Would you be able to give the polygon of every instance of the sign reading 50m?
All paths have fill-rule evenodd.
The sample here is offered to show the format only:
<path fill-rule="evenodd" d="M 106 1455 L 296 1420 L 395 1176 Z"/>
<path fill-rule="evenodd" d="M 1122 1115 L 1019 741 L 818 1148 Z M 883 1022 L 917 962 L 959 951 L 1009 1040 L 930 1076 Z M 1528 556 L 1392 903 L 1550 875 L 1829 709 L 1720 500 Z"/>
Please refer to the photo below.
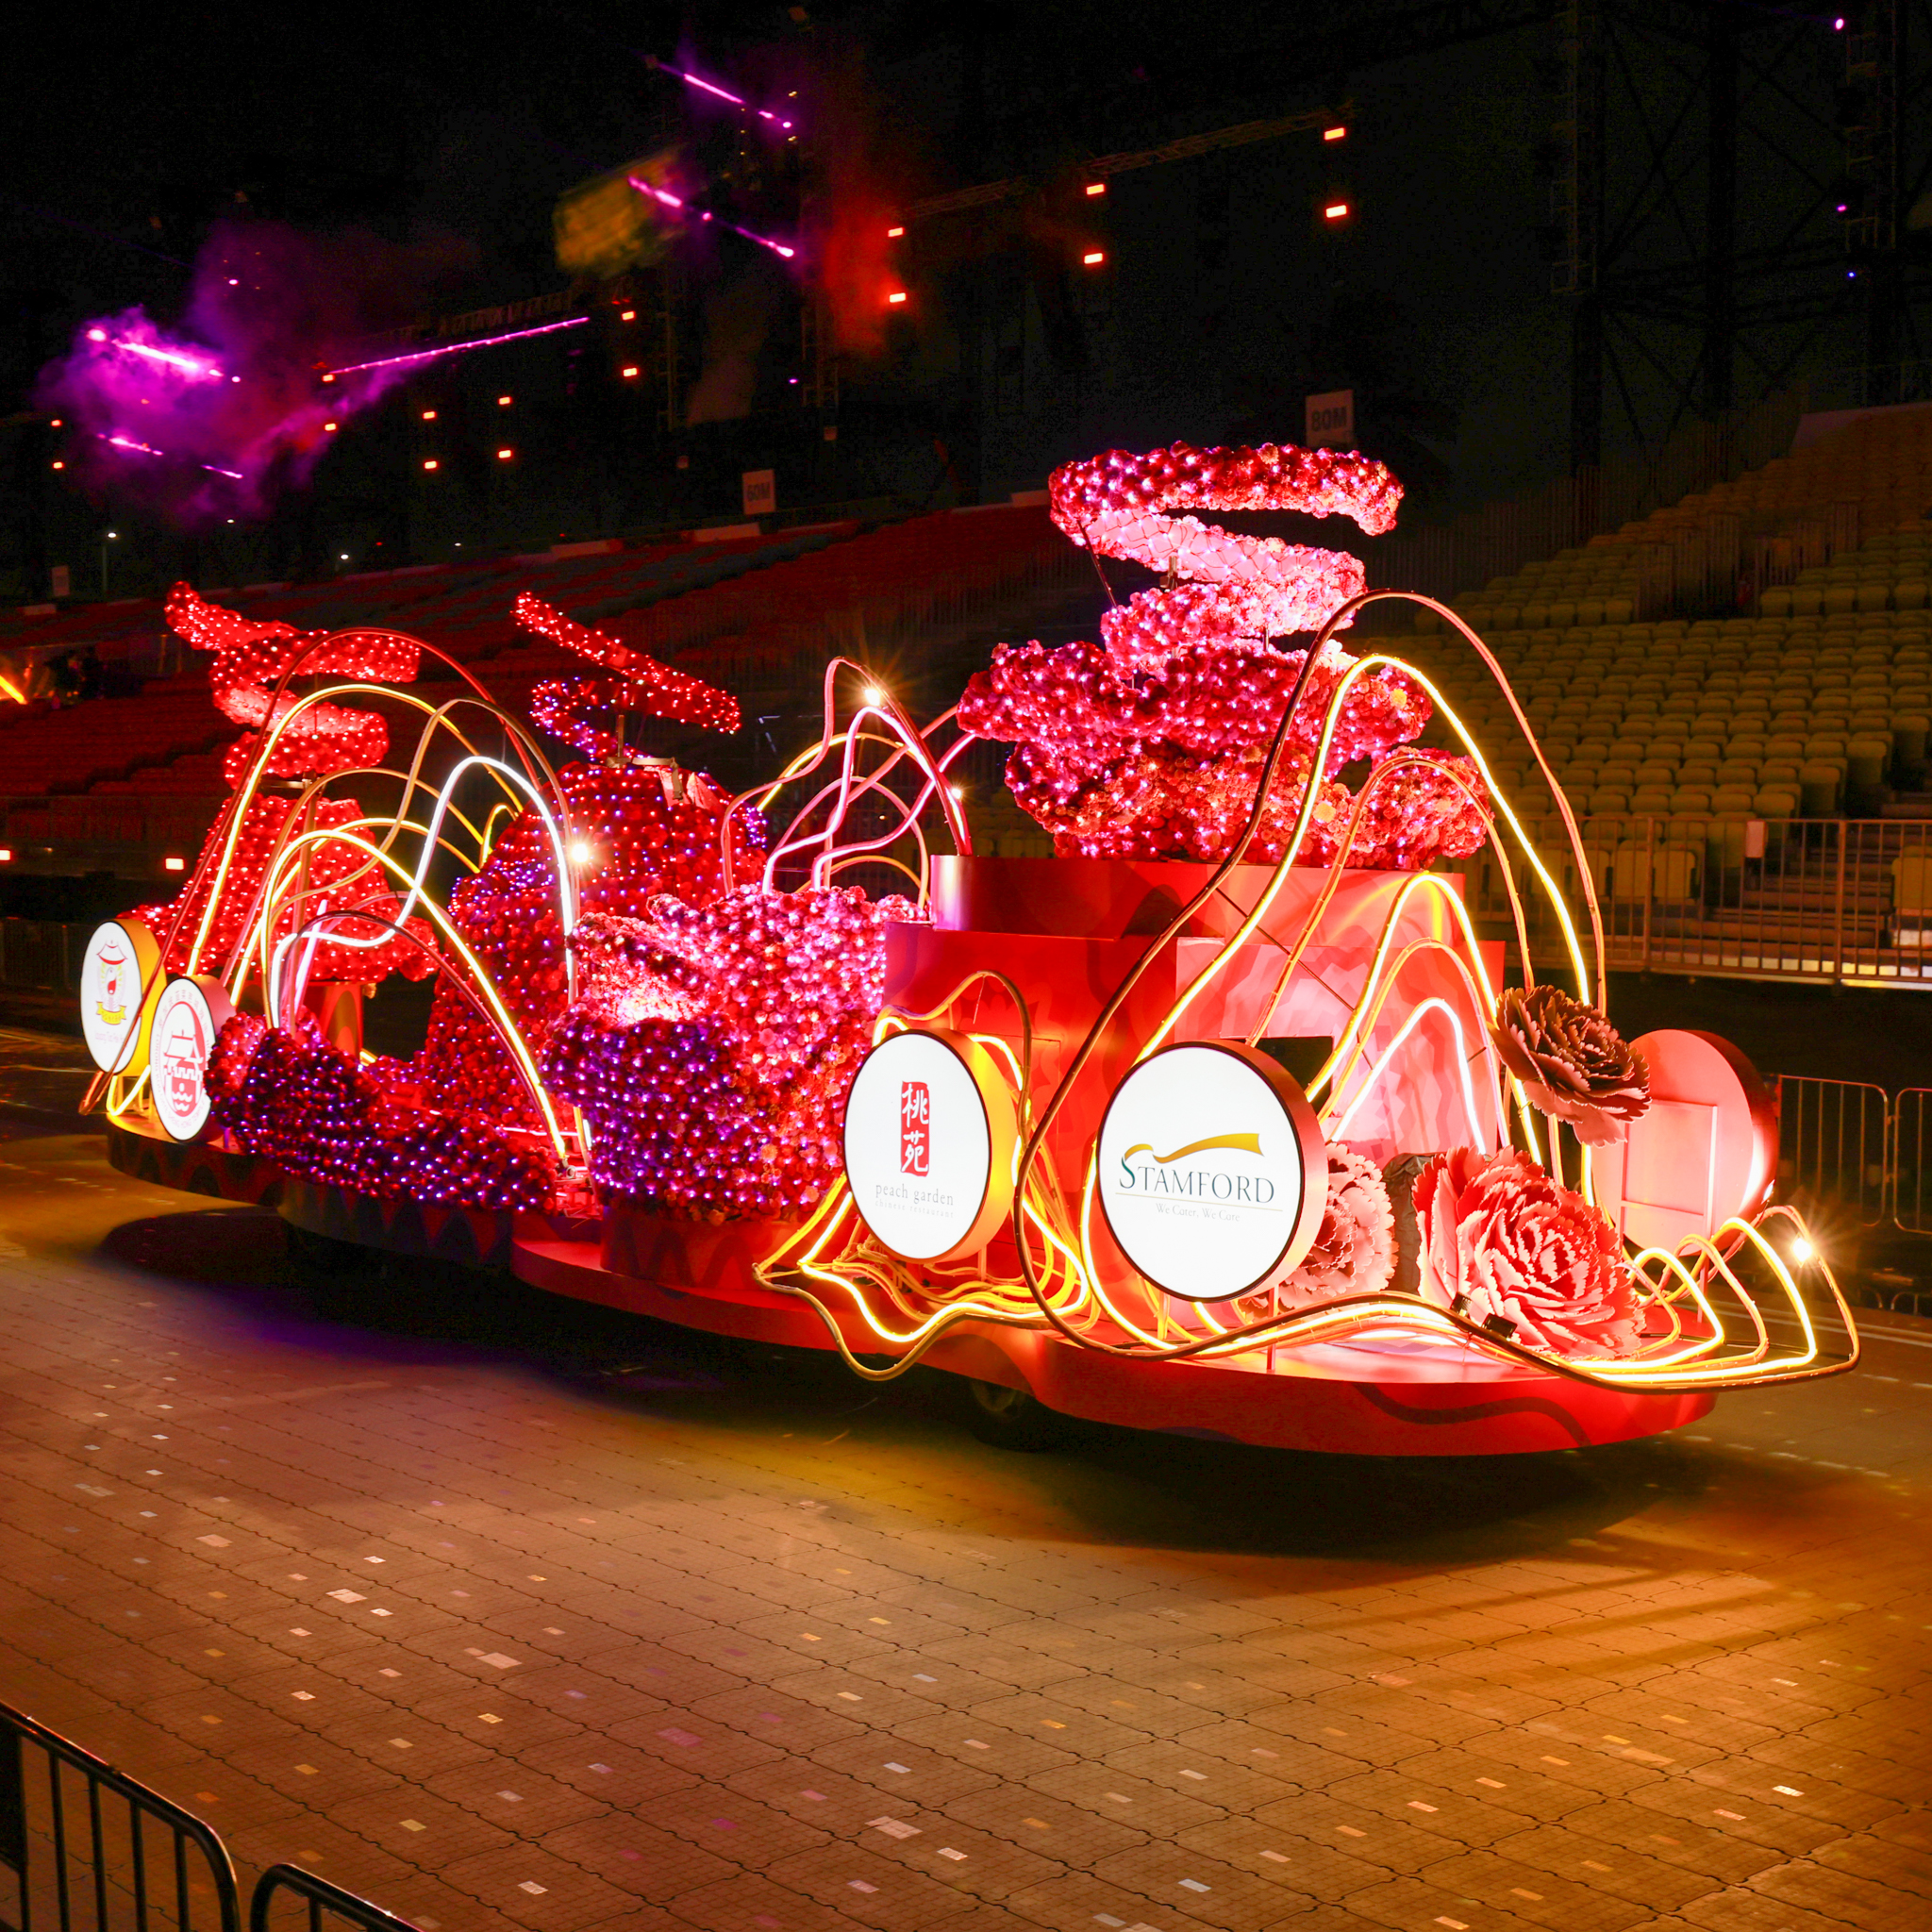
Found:
<path fill-rule="evenodd" d="M 1264 1055 L 1236 1043 L 1183 1043 L 1168 1047 L 1134 1068 L 1116 1090 L 1103 1122 L 1098 1147 L 1098 1192 L 1108 1228 L 1128 1260 L 1153 1284 L 1186 1300 L 1213 1301 L 1247 1292 L 1298 1264 L 1319 1231 L 1325 1203 L 1327 1168 L 1324 1144 L 1312 1110 L 1297 1083 Z"/>

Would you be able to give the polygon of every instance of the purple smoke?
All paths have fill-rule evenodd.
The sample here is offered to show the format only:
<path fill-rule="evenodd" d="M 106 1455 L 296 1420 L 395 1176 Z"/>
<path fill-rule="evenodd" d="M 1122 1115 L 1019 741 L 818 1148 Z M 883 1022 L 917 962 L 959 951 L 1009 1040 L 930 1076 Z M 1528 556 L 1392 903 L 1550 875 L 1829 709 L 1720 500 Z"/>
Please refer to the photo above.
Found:
<path fill-rule="evenodd" d="M 363 233 L 316 238 L 273 223 L 246 223 L 217 227 L 197 258 L 190 301 L 179 328 L 162 328 L 138 308 L 83 325 L 65 358 L 43 373 L 38 400 L 66 416 L 75 433 L 71 462 L 82 485 L 135 501 L 173 524 L 192 527 L 234 517 L 265 517 L 284 490 L 305 483 L 334 439 L 328 427 L 367 408 L 410 374 L 408 365 L 369 370 L 322 385 L 321 373 L 349 358 L 358 339 L 411 320 L 434 288 L 468 268 L 468 247 L 456 242 L 401 246 Z"/>

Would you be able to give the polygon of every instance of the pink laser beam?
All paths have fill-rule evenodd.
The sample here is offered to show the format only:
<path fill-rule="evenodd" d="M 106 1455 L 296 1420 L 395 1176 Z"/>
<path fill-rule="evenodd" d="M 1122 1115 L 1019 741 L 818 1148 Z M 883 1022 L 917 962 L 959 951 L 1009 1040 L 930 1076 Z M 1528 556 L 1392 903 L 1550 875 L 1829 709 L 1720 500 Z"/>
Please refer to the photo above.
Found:
<path fill-rule="evenodd" d="M 168 454 L 136 440 L 120 435 L 103 435 L 98 438 L 114 447 L 160 458 L 166 458 Z M 209 463 L 197 462 L 194 467 L 235 480 L 244 480 L 242 474 Z"/>
<path fill-rule="evenodd" d="M 796 249 L 758 234 L 728 220 L 723 220 L 723 226 L 789 260 L 795 258 Z M 634 175 L 627 175 L 626 179 L 633 189 L 680 212 L 686 211 L 687 204 L 675 195 Z M 698 212 L 698 219 L 708 222 L 718 219 L 709 209 Z"/>
<path fill-rule="evenodd" d="M 589 316 L 577 316 L 470 341 L 441 345 L 431 349 L 331 368 L 325 373 L 329 376 L 413 364 L 583 325 L 589 322 Z"/>
<path fill-rule="evenodd" d="M 175 367 L 192 376 L 202 376 L 221 380 L 225 373 L 211 364 L 200 362 L 190 357 L 126 339 L 115 339 L 111 346 Z"/>
<path fill-rule="evenodd" d="M 211 363 L 204 363 L 185 355 L 161 349 L 126 338 L 109 338 L 105 329 L 96 326 L 88 329 L 87 338 L 91 342 L 107 344 L 178 369 L 191 375 L 221 379 L 224 373 Z"/>
<path fill-rule="evenodd" d="M 739 107 L 754 112 L 760 118 L 775 125 L 785 131 L 790 131 L 793 125 L 792 122 L 769 109 L 760 108 L 753 109 L 748 101 L 695 75 L 660 60 L 653 63 L 662 71 L 675 75 L 688 85 Z"/>

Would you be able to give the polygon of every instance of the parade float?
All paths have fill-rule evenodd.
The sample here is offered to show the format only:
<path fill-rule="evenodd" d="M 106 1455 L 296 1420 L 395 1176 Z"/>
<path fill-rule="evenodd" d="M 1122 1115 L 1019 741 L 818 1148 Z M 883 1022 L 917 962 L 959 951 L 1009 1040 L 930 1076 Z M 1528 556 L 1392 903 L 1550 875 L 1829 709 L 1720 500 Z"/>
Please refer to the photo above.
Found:
<path fill-rule="evenodd" d="M 231 793 L 178 897 L 101 926 L 86 960 L 82 1013 L 116 1165 L 156 1182 L 276 1208 L 299 1241 L 444 1257 L 667 1322 L 756 1341 L 836 1351 L 868 1381 L 924 1366 L 965 1378 L 982 1429 L 1024 1444 L 1056 1414 L 1277 1446 L 1390 1455 L 1559 1449 L 1659 1432 L 1705 1413 L 1720 1391 L 1831 1374 L 1857 1359 L 1857 1334 L 1829 1268 L 1791 1208 L 1774 1204 L 1776 1109 L 1745 1058 L 1714 1036 L 1666 1031 L 1626 1043 L 1607 1014 L 1601 924 L 1574 819 L 1538 752 L 1547 801 L 1577 858 L 1574 905 L 1478 746 L 1413 666 L 1338 641 L 1374 592 L 1355 557 L 1220 528 L 1191 511 L 1292 510 L 1389 529 L 1401 491 L 1381 463 L 1333 450 L 1175 448 L 1069 464 L 1052 477 L 1052 516 L 1072 543 L 1153 568 L 1159 583 L 1104 612 L 1096 642 L 999 645 L 950 711 L 922 726 L 867 666 L 826 663 L 818 741 L 748 793 L 636 748 L 627 718 L 736 731 L 732 696 L 524 594 L 518 621 L 585 661 L 510 715 L 459 665 L 453 697 L 415 688 L 426 643 L 381 629 L 308 635 L 242 618 L 176 587 L 168 621 L 211 665 L 216 702 L 245 732 L 226 759 Z M 1054 858 L 981 857 L 952 774 L 976 739 L 1005 744 L 1011 798 L 1052 835 Z M 425 1043 L 407 1060 L 364 1049 L 360 1002 L 391 974 L 435 980 Z M 1504 939 L 1479 938 L 1457 865 L 1487 846 L 1512 914 Z M 1540 894 L 1565 939 L 1561 978 L 1534 976 L 1524 905 Z M 1481 639 L 1433 606 L 1489 669 L 1533 752 L 1527 724 Z M 408 759 L 391 758 L 378 700 L 418 720 Z"/>

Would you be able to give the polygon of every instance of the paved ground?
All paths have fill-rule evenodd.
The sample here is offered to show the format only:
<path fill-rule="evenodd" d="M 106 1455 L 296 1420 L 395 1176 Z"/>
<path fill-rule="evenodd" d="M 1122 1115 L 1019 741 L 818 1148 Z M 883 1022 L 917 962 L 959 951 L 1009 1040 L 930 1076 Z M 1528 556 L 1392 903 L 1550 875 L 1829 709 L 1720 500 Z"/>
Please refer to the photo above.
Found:
<path fill-rule="evenodd" d="M 292 1857 L 428 1925 L 666 1928 L 1241 1928 L 1780 1932 L 1932 1924 L 1932 1688 L 1924 1670 L 1931 1619 L 1932 1324 L 1886 1317 L 1857 1377 L 1724 1403 L 1692 1434 L 1620 1450 L 1470 1464 L 1357 1464 L 1108 1433 L 1031 1458 L 983 1448 L 961 1431 L 934 1387 L 872 1391 L 818 1359 L 752 1357 L 541 1297 L 407 1272 L 343 1309 L 291 1286 L 274 1217 L 167 1196 L 119 1178 L 59 1111 L 78 1087 L 71 1043 L 0 1033 L 0 1692 L 211 1819 L 247 1867 Z"/>

